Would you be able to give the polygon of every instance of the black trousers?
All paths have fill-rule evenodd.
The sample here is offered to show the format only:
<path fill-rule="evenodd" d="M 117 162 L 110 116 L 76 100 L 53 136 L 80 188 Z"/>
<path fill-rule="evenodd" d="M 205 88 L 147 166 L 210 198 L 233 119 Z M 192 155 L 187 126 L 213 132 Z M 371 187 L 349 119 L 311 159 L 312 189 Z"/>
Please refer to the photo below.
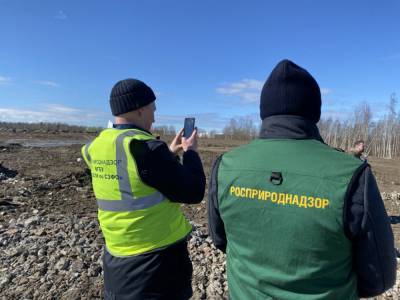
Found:
<path fill-rule="evenodd" d="M 186 239 L 161 250 L 126 258 L 114 257 L 106 250 L 104 252 L 103 267 L 104 273 L 105 299 L 126 300 L 136 299 L 157 300 L 165 299 L 188 300 L 192 295 L 191 281 L 192 275 L 192 266 L 187 248 L 187 244 Z"/>

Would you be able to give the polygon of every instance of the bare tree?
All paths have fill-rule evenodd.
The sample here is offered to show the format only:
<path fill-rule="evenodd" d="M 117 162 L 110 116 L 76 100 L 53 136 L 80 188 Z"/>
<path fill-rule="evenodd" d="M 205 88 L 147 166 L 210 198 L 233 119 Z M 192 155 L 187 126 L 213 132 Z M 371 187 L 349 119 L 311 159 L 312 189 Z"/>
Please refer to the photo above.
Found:
<path fill-rule="evenodd" d="M 225 127 L 223 131 L 224 135 L 229 138 L 232 139 L 236 139 L 247 140 L 256 137 L 257 133 L 257 128 L 255 125 L 253 120 L 249 117 L 242 117 L 237 119 L 231 118 L 229 122 Z"/>
<path fill-rule="evenodd" d="M 366 102 L 362 103 L 355 108 L 354 117 L 351 119 L 341 121 L 337 120 L 334 121 L 330 118 L 325 120 L 321 120 L 318 125 L 322 136 L 327 144 L 347 150 L 354 146 L 355 141 L 360 140 L 364 140 L 366 144 L 366 152 L 371 155 L 384 158 L 391 158 L 400 157 L 400 117 L 396 110 L 397 104 L 397 95 L 393 93 L 390 97 L 387 114 L 379 120 L 373 121 L 373 115 L 370 107 Z"/>

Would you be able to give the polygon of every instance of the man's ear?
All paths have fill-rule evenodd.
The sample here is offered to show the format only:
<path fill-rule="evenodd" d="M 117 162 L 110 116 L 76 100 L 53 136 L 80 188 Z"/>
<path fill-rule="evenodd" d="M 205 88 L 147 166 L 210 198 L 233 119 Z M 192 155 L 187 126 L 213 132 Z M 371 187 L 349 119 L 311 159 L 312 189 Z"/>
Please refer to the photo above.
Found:
<path fill-rule="evenodd" d="M 144 109 L 145 108 L 140 107 L 142 108 L 137 109 L 137 113 L 139 117 L 143 115 Z"/>

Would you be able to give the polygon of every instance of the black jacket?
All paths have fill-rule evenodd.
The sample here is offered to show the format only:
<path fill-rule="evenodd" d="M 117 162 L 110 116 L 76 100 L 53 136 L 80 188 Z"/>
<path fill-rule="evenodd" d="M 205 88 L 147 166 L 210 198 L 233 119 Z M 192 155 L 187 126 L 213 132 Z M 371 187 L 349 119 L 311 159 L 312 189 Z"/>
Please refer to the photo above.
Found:
<path fill-rule="evenodd" d="M 105 250 L 103 261 L 105 289 L 105 299 L 189 299 L 192 293 L 191 286 L 192 265 L 189 258 L 186 239 L 162 249 L 151 252 L 126 258 L 114 257 Z M 205 176 L 199 155 L 194 151 L 189 150 L 183 154 L 183 160 L 182 164 L 170 151 L 166 143 L 159 140 L 142 141 L 132 140 L 130 149 L 137 165 L 138 172 L 143 182 L 153 187 L 163 194 L 173 202 L 186 203 L 199 203 L 203 199 L 205 190 Z M 125 124 L 114 126 L 118 129 L 125 129 L 134 128 L 144 130 L 133 125 Z"/>
<path fill-rule="evenodd" d="M 360 297 L 372 297 L 382 293 L 394 285 L 396 277 L 396 259 L 392 229 L 374 176 L 369 165 L 365 162 L 354 175 L 348 188 L 343 210 L 344 230 L 347 237 L 351 240 L 353 245 L 354 269 L 357 275 L 358 287 L 358 293 Z M 272 116 L 263 120 L 260 134 L 260 138 L 269 139 L 273 138 L 288 139 L 315 139 L 323 142 L 316 125 L 304 118 L 293 116 Z M 219 164 L 222 154 L 215 162 L 212 169 L 209 187 L 208 214 L 210 235 L 216 247 L 225 252 L 227 243 L 224 224 L 219 213 L 217 196 L 218 190 L 217 177 Z"/>

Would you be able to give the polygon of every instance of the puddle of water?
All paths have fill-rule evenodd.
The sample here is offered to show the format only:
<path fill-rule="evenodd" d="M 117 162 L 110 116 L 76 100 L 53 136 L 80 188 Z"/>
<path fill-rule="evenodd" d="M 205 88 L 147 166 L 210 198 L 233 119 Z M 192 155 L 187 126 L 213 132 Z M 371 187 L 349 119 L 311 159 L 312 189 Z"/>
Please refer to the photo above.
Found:
<path fill-rule="evenodd" d="M 23 146 L 24 147 L 40 147 L 44 148 L 51 147 L 58 147 L 76 145 L 82 145 L 86 142 L 85 141 L 79 140 L 50 140 L 30 139 L 13 139 L 5 141 L 6 146 L 8 144 L 19 144 Z"/>

